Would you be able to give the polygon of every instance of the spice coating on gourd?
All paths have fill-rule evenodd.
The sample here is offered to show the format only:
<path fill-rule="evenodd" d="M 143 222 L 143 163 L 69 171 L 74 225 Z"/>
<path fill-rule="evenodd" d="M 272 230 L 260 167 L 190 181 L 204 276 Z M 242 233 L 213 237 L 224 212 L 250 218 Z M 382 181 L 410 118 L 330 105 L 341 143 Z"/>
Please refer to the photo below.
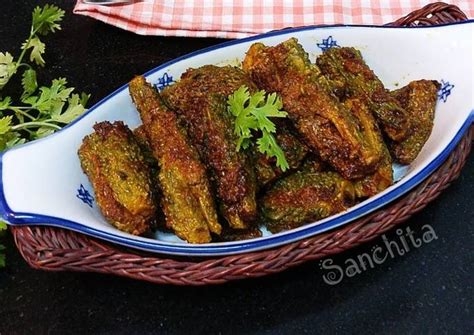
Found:
<path fill-rule="evenodd" d="M 344 47 L 340 48 L 330 48 L 317 58 L 316 63 L 322 72 L 329 80 L 339 83 L 345 87 L 346 98 L 355 97 L 363 98 L 367 101 L 372 112 L 373 112 L 380 124 L 382 129 L 388 137 L 395 141 L 401 141 L 407 138 L 411 131 L 411 123 L 408 114 L 394 97 L 391 96 L 379 79 L 367 65 L 363 59 L 360 51 L 354 48 Z"/>
<path fill-rule="evenodd" d="M 261 213 L 263 221 L 271 232 L 275 233 L 280 231 L 294 228 L 313 221 L 319 220 L 342 211 L 348 208 L 354 199 L 354 189 L 351 182 L 342 178 L 337 172 L 315 172 L 310 169 L 305 169 L 283 178 L 277 181 L 263 197 L 261 200 Z"/>
<path fill-rule="evenodd" d="M 289 171 L 294 170 L 299 168 L 303 162 L 309 151 L 308 147 L 295 135 L 293 134 L 283 122 L 277 122 L 277 131 L 275 135 L 275 139 L 283 151 L 289 166 Z M 255 170 L 258 185 L 260 188 L 272 182 L 284 174 L 284 173 L 276 164 L 276 158 L 270 158 L 257 150 L 256 146 L 252 146 L 251 150 L 251 154 L 254 160 Z"/>
<path fill-rule="evenodd" d="M 359 121 L 361 131 L 366 141 L 370 142 L 371 147 L 375 149 L 382 158 L 379 163 L 375 172 L 368 174 L 364 177 L 354 181 L 354 186 L 357 199 L 358 198 L 367 198 L 381 192 L 388 187 L 393 184 L 393 180 L 392 159 L 376 121 L 370 111 L 366 100 L 362 98 L 349 98 L 343 103 Z"/>
<path fill-rule="evenodd" d="M 210 233 L 220 234 L 221 227 L 217 219 L 217 214 L 206 171 L 195 148 L 189 142 L 185 129 L 181 126 L 177 116 L 163 104 L 158 93 L 152 86 L 147 83 L 143 77 L 137 77 L 129 83 L 130 93 L 142 119 L 144 128 L 152 151 L 159 164 L 159 180 L 163 194 L 161 203 L 166 219 L 166 225 L 170 228 L 180 237 L 192 243 L 204 243 L 212 241 Z"/>
<path fill-rule="evenodd" d="M 374 171 L 381 157 L 366 141 L 359 129 L 358 121 L 344 106 L 340 104 L 338 98 L 328 90 L 329 85 L 315 65 L 310 63 L 308 56 L 296 39 L 290 39 L 274 47 L 267 47 L 259 43 L 252 45 L 247 53 L 243 63 L 243 68 L 255 82 L 258 87 L 270 92 L 277 92 L 282 96 L 284 108 L 304 141 L 325 161 L 335 168 L 340 174 L 349 179 L 356 179 Z"/>
<path fill-rule="evenodd" d="M 393 92 L 388 92 L 355 48 L 333 48 L 324 52 L 314 65 L 296 39 L 292 38 L 272 48 L 257 42 L 250 47 L 240 67 L 207 65 L 185 71 L 180 79 L 159 92 L 142 77 L 136 77 L 129 85 L 130 93 L 144 124 L 132 132 L 121 123 L 98 125 L 95 133 L 85 138 L 80 153 L 81 162 L 95 189 L 98 204 L 107 219 L 120 229 L 136 234 L 159 227 L 191 243 L 225 242 L 262 237 L 261 224 L 273 233 L 297 227 L 344 211 L 358 202 L 377 194 L 393 184 L 392 158 L 404 164 L 413 162 L 431 133 L 439 83 L 422 79 Z M 154 206 L 158 198 L 164 215 L 159 215 L 160 206 Z M 165 220 L 161 226 L 155 225 L 159 217 Z"/>
<path fill-rule="evenodd" d="M 404 87 L 392 92 L 391 95 L 399 101 L 402 106 L 406 109 L 412 122 L 412 132 L 408 138 L 401 142 L 390 142 L 389 147 L 395 159 L 402 164 L 410 164 L 417 157 L 430 135 L 433 127 L 434 117 L 437 100 L 437 93 L 440 86 L 439 82 L 427 80 L 418 80 L 410 83 Z"/>
<path fill-rule="evenodd" d="M 148 166 L 138 143 L 129 129 L 122 122 L 118 121 L 112 124 L 106 121 L 94 125 L 94 133 L 85 137 L 78 153 L 82 167 L 92 183 L 95 193 L 97 204 L 106 219 L 120 230 L 136 235 L 142 234 L 148 229 L 150 222 L 154 217 L 156 210 L 154 202 L 154 193 Z"/>
<path fill-rule="evenodd" d="M 167 88 L 163 93 L 166 102 L 182 117 L 191 140 L 198 150 L 203 161 L 208 168 L 214 186 L 221 213 L 232 228 L 245 229 L 256 219 L 257 212 L 256 199 L 256 186 L 255 173 L 247 152 L 236 151 L 237 135 L 234 134 L 235 118 L 227 109 L 226 101 L 228 96 L 241 86 L 246 85 L 250 88 L 254 87 L 242 70 L 230 66 L 220 67 L 208 65 L 200 68 L 187 70 L 182 76 L 179 82 Z"/>

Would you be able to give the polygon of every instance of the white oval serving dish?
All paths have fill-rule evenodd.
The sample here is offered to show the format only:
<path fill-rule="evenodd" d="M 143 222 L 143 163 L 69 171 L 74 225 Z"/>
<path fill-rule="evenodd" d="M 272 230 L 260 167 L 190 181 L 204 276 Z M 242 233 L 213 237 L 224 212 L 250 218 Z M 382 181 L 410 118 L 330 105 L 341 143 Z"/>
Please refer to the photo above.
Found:
<path fill-rule="evenodd" d="M 159 88 L 169 84 L 188 68 L 211 64 L 222 65 L 239 63 L 252 43 L 259 41 L 269 45 L 273 45 L 295 36 L 309 53 L 312 60 L 326 47 L 337 46 L 352 46 L 360 49 L 366 61 L 389 89 L 403 86 L 415 79 L 433 79 L 442 82 L 435 118 L 433 132 L 417 159 L 408 167 L 394 166 L 397 182 L 383 192 L 337 215 L 288 231 L 272 235 L 265 231 L 263 237 L 251 240 L 193 245 L 180 240 L 175 235 L 158 232 L 153 238 L 139 237 L 119 231 L 105 221 L 95 204 L 93 190 L 86 176 L 81 169 L 77 152 L 84 136 L 92 132 L 92 127 L 96 122 L 122 120 L 132 128 L 138 126 L 141 122 L 128 93 L 126 84 L 95 105 L 85 114 L 64 129 L 48 137 L 5 151 L 0 158 L 1 183 L 0 188 L 0 209 L 3 219 L 12 225 L 51 225 L 73 230 L 115 243 L 152 252 L 180 255 L 207 256 L 234 254 L 270 248 L 312 236 L 348 223 L 393 201 L 407 192 L 428 177 L 444 161 L 474 120 L 474 69 L 474 21 L 466 21 L 461 23 L 430 27 L 405 28 L 362 26 L 342 26 L 308 27 L 282 30 L 244 39 L 232 41 L 189 54 L 162 65 L 146 73 L 147 80 L 153 83 Z"/>

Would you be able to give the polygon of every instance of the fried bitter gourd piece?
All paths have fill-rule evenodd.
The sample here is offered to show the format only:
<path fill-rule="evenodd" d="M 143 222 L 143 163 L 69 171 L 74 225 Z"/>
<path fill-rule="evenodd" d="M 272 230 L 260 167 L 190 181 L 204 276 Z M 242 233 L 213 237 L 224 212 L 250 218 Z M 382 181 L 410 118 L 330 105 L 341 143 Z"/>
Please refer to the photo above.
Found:
<path fill-rule="evenodd" d="M 411 124 L 409 116 L 407 112 L 393 96 L 391 96 L 382 83 L 364 61 L 360 52 L 354 48 L 345 47 L 341 48 L 330 48 L 317 58 L 316 62 L 323 74 L 331 81 L 341 83 L 346 86 L 346 91 L 349 97 L 361 97 L 367 100 L 370 108 L 380 124 L 382 129 L 390 139 L 398 142 L 407 138 L 411 131 Z"/>
<path fill-rule="evenodd" d="M 162 194 L 159 179 L 159 167 L 158 162 L 155 158 L 148 139 L 144 126 L 140 124 L 140 126 L 134 129 L 133 133 L 139 145 L 144 157 L 147 164 L 149 166 L 152 185 L 154 185 L 154 190 L 156 195 L 155 199 L 162 199 Z M 165 216 L 160 206 L 157 206 L 156 216 L 151 227 L 152 230 L 159 228 L 165 228 L 166 226 Z"/>
<path fill-rule="evenodd" d="M 112 124 L 105 121 L 94 125 L 95 132 L 85 137 L 78 152 L 82 168 L 90 180 L 94 189 L 97 204 L 106 219 L 118 229 L 135 235 L 139 235 L 147 231 L 151 222 L 154 218 L 156 210 L 154 202 L 154 194 L 148 165 L 137 142 L 129 128 L 119 121 Z"/>
<path fill-rule="evenodd" d="M 158 174 L 159 170 L 158 163 L 156 159 L 153 154 L 149 141 L 147 137 L 145 129 L 143 125 L 141 125 L 134 129 L 133 133 L 141 149 L 146 162 L 150 168 L 152 178 L 156 177 L 155 181 L 158 181 Z"/>
<path fill-rule="evenodd" d="M 361 131 L 368 142 L 370 142 L 372 147 L 382 155 L 382 159 L 378 164 L 376 171 L 354 182 L 355 193 L 357 198 L 366 198 L 374 195 L 382 191 L 393 184 L 392 158 L 384 141 L 381 133 L 372 113 L 370 111 L 366 100 L 357 98 L 349 98 L 343 103 L 359 121 Z"/>
<path fill-rule="evenodd" d="M 282 150 L 288 163 L 290 170 L 294 170 L 300 167 L 308 153 L 309 149 L 299 138 L 292 133 L 284 123 L 278 121 L 277 126 L 277 130 L 275 134 L 275 138 Z M 276 158 L 270 158 L 266 155 L 258 151 L 257 146 L 252 146 L 251 153 L 253 156 L 258 187 L 263 187 L 272 182 L 285 173 L 280 168 L 276 166 Z"/>
<path fill-rule="evenodd" d="M 318 172 L 329 171 L 327 163 L 323 162 L 318 156 L 312 153 L 310 153 L 306 158 L 300 168 L 300 170 L 306 171 L 309 172 Z"/>
<path fill-rule="evenodd" d="M 269 230 L 274 233 L 284 230 L 291 229 L 313 221 L 322 219 L 345 210 L 351 205 L 354 198 L 354 190 L 352 182 L 344 179 L 336 172 L 315 172 L 310 169 L 304 169 L 281 179 L 276 182 L 263 197 L 260 202 L 262 220 Z"/>
<path fill-rule="evenodd" d="M 406 86 L 392 92 L 391 95 L 399 101 L 402 107 L 406 109 L 412 122 L 412 127 L 413 131 L 409 137 L 403 141 L 398 143 L 394 142 L 389 143 L 390 150 L 395 159 L 402 164 L 410 164 L 417 156 L 428 139 L 432 130 L 436 104 L 437 102 L 437 93 L 439 89 L 439 83 L 435 81 L 425 80 L 418 80 L 410 83 Z"/>
<path fill-rule="evenodd" d="M 161 203 L 166 217 L 166 225 L 174 231 L 176 235 L 192 243 L 204 243 L 212 241 L 210 233 L 220 234 L 222 228 L 218 222 L 214 203 L 206 173 L 206 169 L 200 160 L 197 152 L 189 142 L 184 128 L 180 126 L 177 116 L 162 103 L 158 92 L 140 76 L 133 79 L 129 85 L 130 93 L 142 119 L 145 131 L 154 155 L 159 164 L 159 179 L 163 195 Z"/>
<path fill-rule="evenodd" d="M 222 233 L 215 240 L 219 242 L 238 241 L 252 239 L 257 238 L 262 236 L 262 232 L 257 227 L 253 226 L 247 229 L 234 229 L 227 227 L 223 228 Z"/>
<path fill-rule="evenodd" d="M 251 46 L 243 62 L 243 68 L 259 87 L 264 89 L 268 92 L 278 92 L 282 97 L 284 108 L 287 112 L 295 127 L 308 145 L 325 161 L 335 168 L 341 175 L 348 179 L 360 178 L 374 171 L 381 158 L 380 152 L 374 149 L 359 130 L 358 120 L 341 104 L 336 96 L 329 92 L 328 84 L 321 75 L 319 70 L 315 65 L 310 63 L 308 56 L 296 39 L 292 38 L 274 47 L 267 47 L 261 43 L 257 43 Z"/>
<path fill-rule="evenodd" d="M 226 101 L 228 96 L 242 85 L 253 86 L 241 69 L 229 66 L 220 67 L 210 65 L 195 69 L 190 69 L 183 74 L 180 81 L 166 89 L 163 94 L 167 102 L 185 121 L 191 140 L 198 150 L 203 161 L 208 167 L 215 187 L 221 213 L 233 229 L 246 229 L 257 217 L 256 199 L 256 187 L 255 172 L 246 152 L 236 150 L 237 137 L 234 133 L 234 117 L 227 109 Z"/>
<path fill-rule="evenodd" d="M 381 192 L 393 184 L 393 179 L 392 158 L 386 145 L 384 143 L 383 152 L 383 157 L 376 171 L 373 173 L 358 180 L 354 180 L 354 185 L 355 193 L 357 198 L 367 198 L 375 195 Z"/>

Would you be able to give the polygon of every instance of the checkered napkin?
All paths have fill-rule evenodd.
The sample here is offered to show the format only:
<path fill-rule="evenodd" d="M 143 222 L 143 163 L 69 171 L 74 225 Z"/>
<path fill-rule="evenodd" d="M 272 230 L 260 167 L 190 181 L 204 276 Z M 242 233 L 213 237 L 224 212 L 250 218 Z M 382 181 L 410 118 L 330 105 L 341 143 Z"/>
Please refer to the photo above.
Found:
<path fill-rule="evenodd" d="M 143 35 L 235 38 L 239 38 L 282 28 L 318 24 L 374 24 L 378 25 L 391 22 L 433 1 L 425 0 L 269 0 L 156 0 L 135 1 L 131 4 L 109 6 L 87 5 L 78 0 L 73 13 L 89 16 L 109 24 Z M 449 2 L 458 6 L 470 17 L 474 17 L 474 0 L 453 0 Z"/>

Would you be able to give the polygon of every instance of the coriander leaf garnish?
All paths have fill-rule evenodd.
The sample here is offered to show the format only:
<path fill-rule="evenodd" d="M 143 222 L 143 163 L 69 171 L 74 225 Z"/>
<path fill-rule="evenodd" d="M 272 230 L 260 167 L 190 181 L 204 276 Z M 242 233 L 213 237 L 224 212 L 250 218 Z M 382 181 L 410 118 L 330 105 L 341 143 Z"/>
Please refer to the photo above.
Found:
<path fill-rule="evenodd" d="M 55 117 L 53 117 L 53 120 L 58 122 L 67 124 L 74 120 L 77 117 L 82 114 L 85 110 L 85 109 L 80 100 L 80 98 L 78 94 L 73 94 L 67 99 L 68 105 L 67 109 L 63 112 L 59 114 L 55 115 Z"/>
<path fill-rule="evenodd" d="M 10 107 L 11 101 L 11 97 L 8 96 L 6 97 L 2 100 L 0 100 L 0 111 L 8 109 L 9 105 Z"/>
<path fill-rule="evenodd" d="M 228 109 L 235 117 L 235 125 L 234 132 L 238 137 L 236 149 L 238 152 L 241 148 L 245 149 L 248 148 L 253 137 L 253 132 L 258 131 L 262 134 L 256 141 L 258 151 L 270 157 L 275 157 L 277 166 L 283 171 L 287 170 L 289 167 L 283 152 L 273 135 L 276 131 L 276 127 L 269 117 L 275 117 L 282 118 L 287 116 L 287 113 L 281 109 L 283 106 L 281 98 L 275 93 L 267 94 L 262 90 L 250 94 L 248 87 L 243 85 L 227 98 Z"/>
<path fill-rule="evenodd" d="M 0 135 L 3 135 L 7 133 L 11 130 L 12 116 L 10 115 L 11 116 L 7 116 L 0 118 Z"/>
<path fill-rule="evenodd" d="M 42 56 L 44 54 L 45 50 L 45 45 L 37 36 L 33 37 L 29 40 L 22 44 L 22 49 L 25 50 L 31 49 L 30 58 L 30 62 L 34 62 L 38 65 L 43 66 L 45 65 L 45 62 Z"/>
<path fill-rule="evenodd" d="M 32 30 L 42 35 L 46 35 L 50 32 L 54 32 L 61 29 L 59 23 L 62 19 L 65 13 L 63 10 L 56 6 L 47 4 L 43 7 L 36 7 L 33 12 L 32 17 Z"/>
<path fill-rule="evenodd" d="M 85 107 L 90 95 L 83 93 L 81 95 L 73 93 L 74 88 L 68 87 L 66 79 L 62 78 L 54 79 L 50 86 L 39 86 L 37 80 L 37 73 L 33 66 L 45 66 L 44 54 L 46 47 L 44 42 L 39 38 L 61 29 L 60 24 L 65 12 L 61 9 L 53 5 L 46 5 L 42 7 L 36 7 L 32 14 L 32 22 L 29 36 L 21 46 L 21 52 L 17 59 L 8 52 L 0 52 L 0 152 L 19 144 L 49 135 L 72 121 L 86 110 Z M 2 96 L 1 91 L 15 74 L 21 69 L 22 73 L 21 84 L 23 91 L 20 97 Z M 0 267 L 4 266 L 4 255 L 0 252 Z M 0 232 L 6 229 L 6 224 L 0 220 Z M 29 59 L 30 65 L 25 59 Z M 0 251 L 3 247 L 0 243 Z"/>
<path fill-rule="evenodd" d="M 30 58 L 30 62 L 35 62 L 37 65 L 44 66 L 45 62 L 42 56 L 45 52 L 45 44 L 39 39 L 38 34 L 42 35 L 46 35 L 50 32 L 53 32 L 61 29 L 59 23 L 64 15 L 65 11 L 53 5 L 46 5 L 43 7 L 36 7 L 33 12 L 32 17 L 32 23 L 29 36 L 21 46 L 22 52 L 15 62 L 11 53 L 0 53 L 0 90 L 7 84 L 10 79 L 17 71 L 20 66 L 32 67 L 28 64 L 22 62 L 27 50 L 31 49 Z"/>
<path fill-rule="evenodd" d="M 32 16 L 32 23 L 29 36 L 21 47 L 22 51 L 17 60 L 9 53 L 0 53 L 0 95 L 3 88 L 22 66 L 26 69 L 22 73 L 21 85 L 23 90 L 18 104 L 10 96 L 0 97 L 0 151 L 22 143 L 49 135 L 72 121 L 84 112 L 89 95 L 84 93 L 80 95 L 73 93 L 74 88 L 68 86 L 65 78 L 54 79 L 49 86 L 39 86 L 37 80 L 37 73 L 33 66 L 37 65 L 42 67 L 46 64 L 43 56 L 45 52 L 45 44 L 38 37 L 61 29 L 59 24 L 65 12 L 56 6 L 47 5 L 43 7 L 35 7 Z M 25 55 L 29 52 L 30 65 L 24 61 Z"/>
<path fill-rule="evenodd" d="M 16 64 L 14 61 L 13 56 L 9 53 L 8 52 L 4 53 L 0 52 L 0 90 L 4 87 L 16 70 Z"/>
<path fill-rule="evenodd" d="M 30 96 L 30 95 L 36 91 L 37 87 L 37 81 L 36 72 L 33 68 L 29 68 L 24 71 L 24 72 L 22 76 L 22 80 L 23 94 L 21 98 L 23 100 Z"/>
<path fill-rule="evenodd" d="M 266 134 L 257 140 L 258 147 L 260 152 L 265 153 L 267 156 L 276 158 L 276 164 L 282 171 L 286 171 L 289 167 L 283 152 L 279 145 L 277 143 L 274 136 L 270 134 Z"/>

